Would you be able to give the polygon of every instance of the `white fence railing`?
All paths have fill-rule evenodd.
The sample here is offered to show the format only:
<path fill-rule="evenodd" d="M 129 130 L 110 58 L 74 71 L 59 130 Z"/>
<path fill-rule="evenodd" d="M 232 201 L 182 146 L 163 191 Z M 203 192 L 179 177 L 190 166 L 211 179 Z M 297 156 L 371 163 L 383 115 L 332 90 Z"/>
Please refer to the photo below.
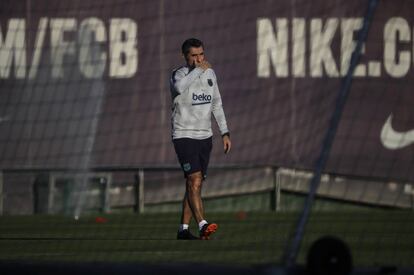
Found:
<path fill-rule="evenodd" d="M 132 207 L 136 213 L 144 213 L 146 204 L 152 204 L 181 201 L 184 193 L 184 179 L 179 166 L 163 166 L 159 167 L 102 167 L 86 170 L 55 168 L 32 168 L 6 169 L 0 170 L 0 215 L 7 213 L 16 214 L 16 200 L 21 205 L 27 204 L 23 209 L 29 214 L 31 208 L 33 213 L 75 213 L 87 209 L 93 209 L 104 212 L 110 212 L 112 208 L 123 207 Z M 300 194 L 306 194 L 309 189 L 309 182 L 313 172 L 294 169 L 282 168 L 270 165 L 254 165 L 246 166 L 234 165 L 232 166 L 212 166 L 209 171 L 208 179 L 203 189 L 203 197 L 212 198 L 254 193 L 266 191 L 272 193 L 271 209 L 275 211 L 283 210 L 281 204 L 281 192 L 288 192 Z M 346 176 L 323 174 L 317 194 L 320 197 L 345 201 L 353 203 L 402 208 L 414 208 L 414 194 L 412 184 Z M 29 175 L 26 179 L 10 180 L 11 175 Z M 26 187 L 18 188 L 19 184 Z M 118 176 L 123 173 L 123 177 Z"/>

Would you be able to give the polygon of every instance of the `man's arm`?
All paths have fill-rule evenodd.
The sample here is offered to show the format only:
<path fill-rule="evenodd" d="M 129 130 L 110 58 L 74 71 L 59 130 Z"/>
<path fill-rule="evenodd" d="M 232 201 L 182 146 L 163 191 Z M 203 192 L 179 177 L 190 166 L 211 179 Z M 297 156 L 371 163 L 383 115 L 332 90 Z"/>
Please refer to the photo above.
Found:
<path fill-rule="evenodd" d="M 231 147 L 230 135 L 229 130 L 227 126 L 227 123 L 222 104 L 221 96 L 219 90 L 215 74 L 213 73 L 215 79 L 214 79 L 216 83 L 215 84 L 213 97 L 212 104 L 212 109 L 213 115 L 218 125 L 221 134 L 223 139 L 224 152 L 227 153 L 230 151 Z"/>
<path fill-rule="evenodd" d="M 182 70 L 178 70 L 174 72 L 171 78 L 171 84 L 174 88 L 174 90 L 178 92 L 180 94 L 187 90 L 191 83 L 195 81 L 204 71 L 203 69 L 195 67 L 190 73 L 186 75 Z"/>

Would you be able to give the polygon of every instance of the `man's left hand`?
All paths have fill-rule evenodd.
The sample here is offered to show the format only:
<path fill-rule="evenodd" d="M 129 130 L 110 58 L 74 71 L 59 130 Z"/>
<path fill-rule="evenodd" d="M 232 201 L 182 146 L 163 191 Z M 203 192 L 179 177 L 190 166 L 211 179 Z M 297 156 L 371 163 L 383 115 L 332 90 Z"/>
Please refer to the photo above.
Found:
<path fill-rule="evenodd" d="M 231 146 L 231 141 L 229 136 L 228 135 L 224 135 L 222 139 L 223 139 L 224 153 L 226 154 L 230 152 Z"/>

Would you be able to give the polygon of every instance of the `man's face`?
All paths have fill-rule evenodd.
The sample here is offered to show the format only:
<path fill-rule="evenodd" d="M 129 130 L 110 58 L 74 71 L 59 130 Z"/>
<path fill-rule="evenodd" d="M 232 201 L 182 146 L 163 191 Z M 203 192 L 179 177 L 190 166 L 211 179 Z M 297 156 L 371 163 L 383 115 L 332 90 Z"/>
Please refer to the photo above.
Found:
<path fill-rule="evenodd" d="M 189 53 L 185 56 L 186 61 L 189 66 L 193 66 L 202 62 L 203 60 L 204 62 L 204 52 L 203 47 L 192 47 L 189 49 Z"/>

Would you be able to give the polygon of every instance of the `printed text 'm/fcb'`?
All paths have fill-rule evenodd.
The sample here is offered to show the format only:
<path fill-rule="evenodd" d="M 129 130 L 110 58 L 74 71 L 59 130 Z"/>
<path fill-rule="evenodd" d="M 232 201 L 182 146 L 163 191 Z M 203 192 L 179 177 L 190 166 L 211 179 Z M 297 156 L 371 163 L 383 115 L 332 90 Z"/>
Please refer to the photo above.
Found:
<path fill-rule="evenodd" d="M 28 46 L 27 31 L 35 28 L 27 25 L 26 19 L 20 18 L 12 18 L 8 20 L 5 32 L 0 29 L 0 78 L 6 79 L 12 77 L 19 79 L 35 79 L 39 70 L 39 65 L 42 60 L 50 60 L 50 74 L 52 78 L 63 78 L 72 72 L 74 63 L 79 68 L 79 72 L 86 78 L 101 78 L 106 72 L 110 78 L 129 78 L 134 76 L 138 68 L 138 25 L 134 20 L 127 18 L 112 18 L 106 25 L 102 20 L 95 17 L 86 18 L 80 21 L 74 18 L 48 18 L 44 17 L 39 20 L 33 42 Z"/>

